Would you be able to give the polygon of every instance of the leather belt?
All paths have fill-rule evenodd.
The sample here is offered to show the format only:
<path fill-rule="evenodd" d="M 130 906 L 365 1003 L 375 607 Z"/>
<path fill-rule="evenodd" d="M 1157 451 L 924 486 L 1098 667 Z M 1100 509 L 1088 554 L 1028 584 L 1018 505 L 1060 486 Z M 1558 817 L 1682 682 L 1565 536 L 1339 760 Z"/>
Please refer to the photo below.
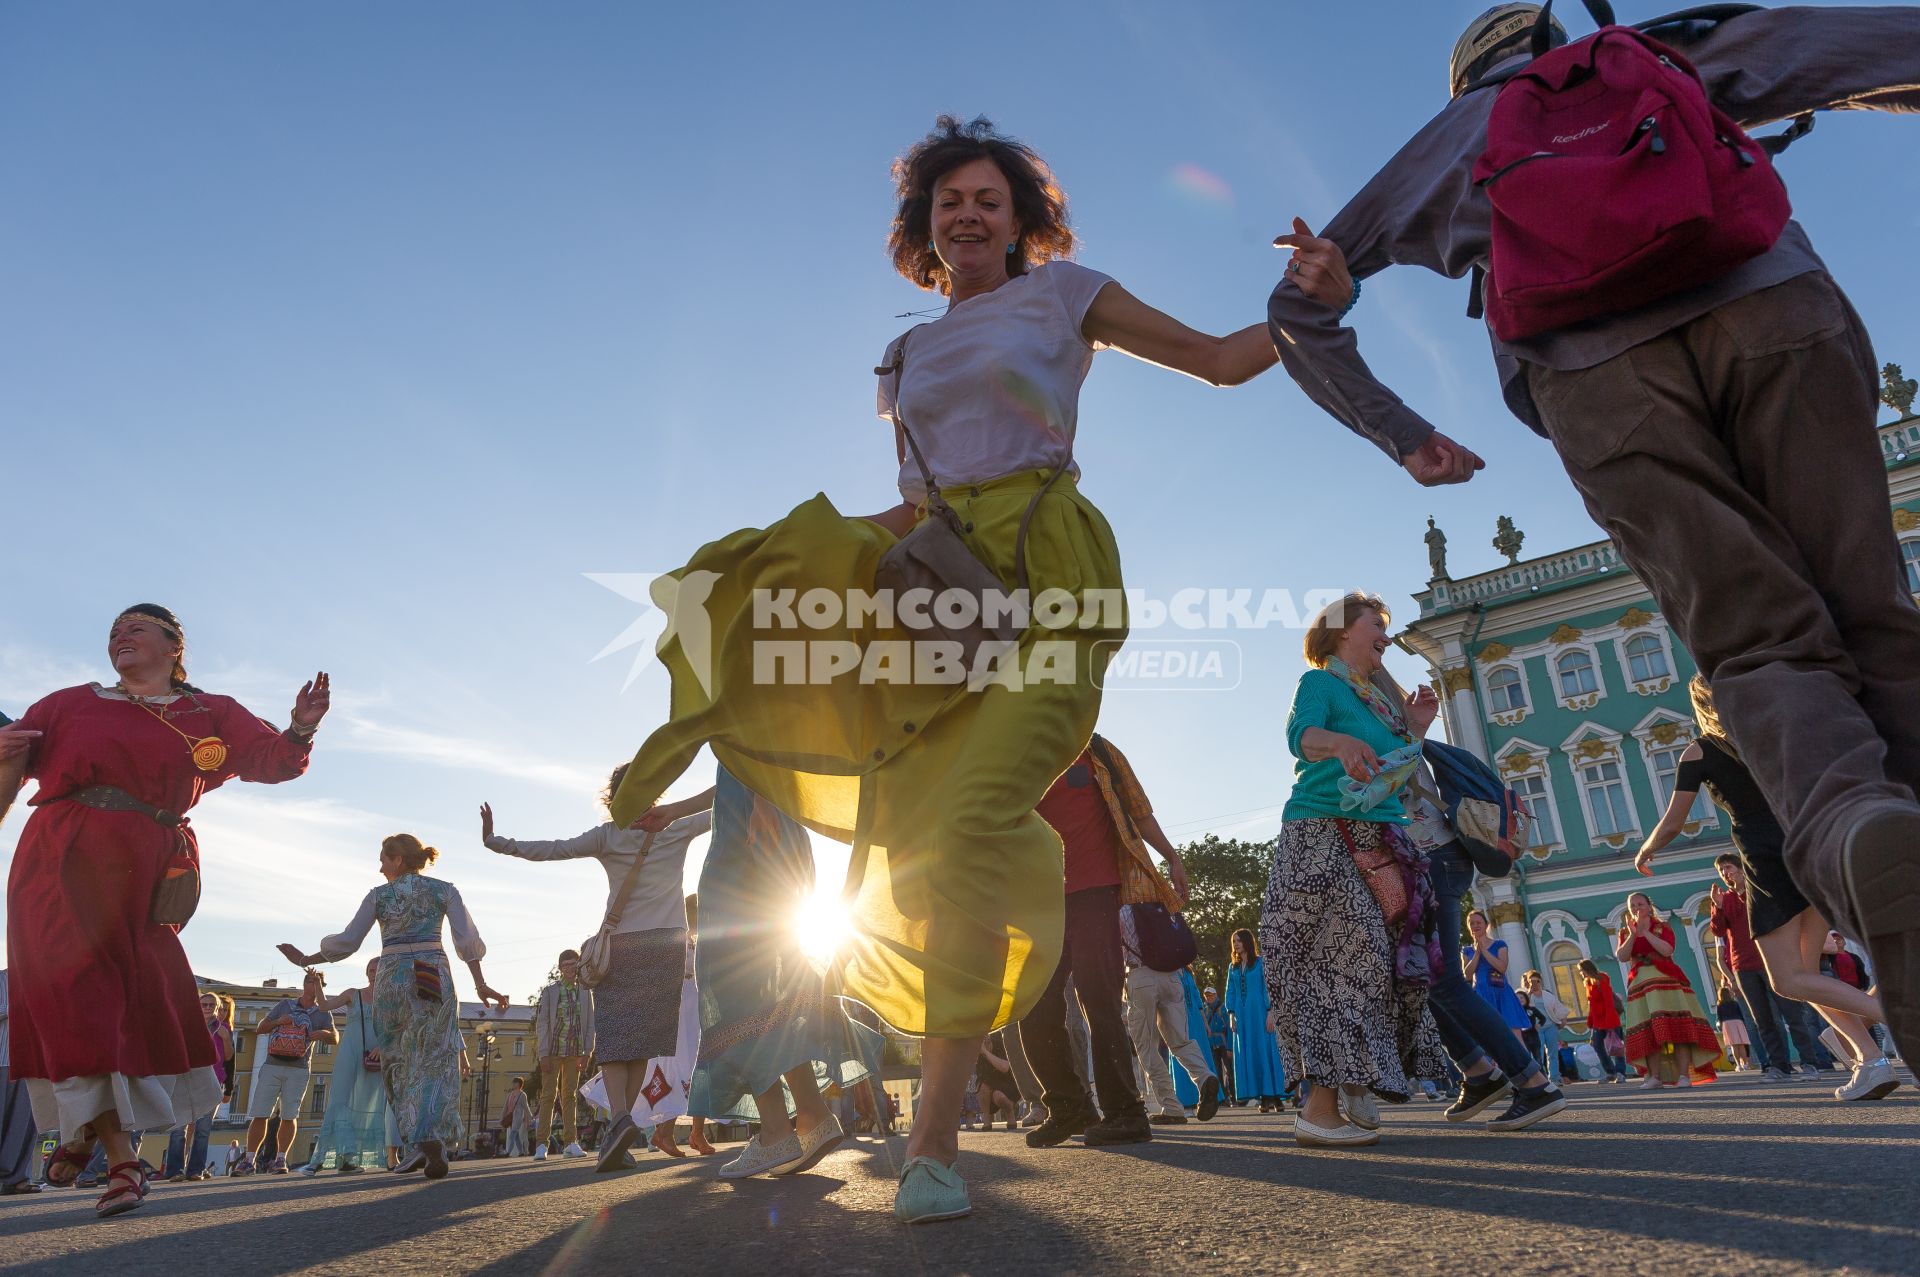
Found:
<path fill-rule="evenodd" d="M 69 800 L 97 810 L 138 813 L 163 826 L 177 828 L 185 823 L 185 817 L 178 813 L 151 805 L 114 786 L 101 784 L 83 787 L 60 796 L 56 801 Z"/>

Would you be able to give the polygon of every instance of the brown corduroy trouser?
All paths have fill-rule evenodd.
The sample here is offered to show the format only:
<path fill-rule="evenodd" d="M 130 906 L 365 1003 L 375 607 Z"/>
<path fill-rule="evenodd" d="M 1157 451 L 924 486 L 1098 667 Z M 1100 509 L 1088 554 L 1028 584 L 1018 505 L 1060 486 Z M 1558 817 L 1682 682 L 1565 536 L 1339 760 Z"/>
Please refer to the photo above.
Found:
<path fill-rule="evenodd" d="M 1871 343 L 1855 311 L 1828 275 L 1815 271 L 1740 299 L 1590 369 L 1565 372 L 1530 366 L 1529 385 L 1545 426 L 1586 506 L 1640 577 L 1710 683 L 1722 721 L 1787 832 L 1787 863 L 1797 885 L 1833 924 L 1856 930 L 1842 880 L 1841 850 L 1846 830 L 1865 806 L 1891 801 L 1912 804 L 1920 783 L 1920 613 L 1909 594 L 1889 513 L 1884 457 L 1876 436 L 1877 380 Z"/>

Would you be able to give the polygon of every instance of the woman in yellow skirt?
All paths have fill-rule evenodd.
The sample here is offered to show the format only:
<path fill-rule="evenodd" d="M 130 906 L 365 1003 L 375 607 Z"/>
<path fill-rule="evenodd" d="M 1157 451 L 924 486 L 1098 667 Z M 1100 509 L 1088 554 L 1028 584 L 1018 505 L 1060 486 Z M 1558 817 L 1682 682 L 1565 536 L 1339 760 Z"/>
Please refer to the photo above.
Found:
<path fill-rule="evenodd" d="M 1038 155 L 988 124 L 947 118 L 897 162 L 891 257 L 902 275 L 949 298 L 946 314 L 891 343 L 882 362 L 879 408 L 894 421 L 903 503 L 871 518 L 847 518 L 819 495 L 770 528 L 741 531 L 702 548 L 685 568 L 655 582 L 654 597 L 671 618 L 659 652 L 671 675 L 671 717 L 640 749 L 612 805 L 616 822 L 639 820 L 707 744 L 728 772 L 809 829 L 853 845 L 845 894 L 855 936 L 836 959 L 841 989 L 903 1032 L 923 1036 L 922 1087 L 895 1209 L 906 1223 L 958 1217 L 971 1209 L 955 1163 L 962 1095 L 983 1034 L 1023 1017 L 1047 985 L 1060 955 L 1063 902 L 1062 845 L 1033 808 L 1089 741 L 1098 715 L 1102 671 L 1127 634 L 1118 551 L 1105 517 L 1080 491 L 1072 458 L 1079 390 L 1096 351 L 1107 346 L 1220 386 L 1241 384 L 1277 362 L 1264 321 L 1222 338 L 1199 333 L 1134 298 L 1108 277 L 1075 264 L 1063 193 Z M 927 473 L 959 517 L 968 546 L 1010 590 L 1021 577 L 1018 544 L 1036 609 L 1013 658 L 992 665 L 992 677 L 956 682 L 897 644 L 915 633 L 902 619 L 861 609 L 883 554 L 927 515 Z M 1295 274 L 1322 302 L 1348 304 L 1353 287 L 1336 250 L 1318 241 L 1296 250 Z"/>

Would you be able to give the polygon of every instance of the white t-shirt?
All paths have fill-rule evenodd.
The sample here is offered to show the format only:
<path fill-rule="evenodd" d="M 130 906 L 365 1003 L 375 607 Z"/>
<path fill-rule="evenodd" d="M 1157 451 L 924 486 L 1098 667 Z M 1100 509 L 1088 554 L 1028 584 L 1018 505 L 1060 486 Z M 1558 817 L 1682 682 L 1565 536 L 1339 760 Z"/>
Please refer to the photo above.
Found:
<path fill-rule="evenodd" d="M 976 483 L 1031 469 L 1052 469 L 1068 459 L 1077 425 L 1078 395 L 1096 349 L 1081 333 L 1085 313 L 1110 277 L 1063 259 L 1044 263 L 994 290 L 957 303 L 941 318 L 911 330 L 901 384 L 901 415 L 939 485 Z M 909 449 L 900 471 L 899 488 L 905 499 L 917 503 L 926 496 L 922 474 Z M 880 377 L 877 398 L 878 415 L 889 419 L 893 405 L 893 378 L 890 371 Z M 891 368 L 901 337 L 887 347 L 880 366 Z"/>

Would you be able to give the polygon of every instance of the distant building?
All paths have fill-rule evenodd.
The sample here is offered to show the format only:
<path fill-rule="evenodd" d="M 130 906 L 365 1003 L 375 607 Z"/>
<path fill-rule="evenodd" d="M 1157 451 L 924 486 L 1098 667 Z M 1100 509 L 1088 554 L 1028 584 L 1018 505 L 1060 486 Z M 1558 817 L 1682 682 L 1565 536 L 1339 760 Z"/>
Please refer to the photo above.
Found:
<path fill-rule="evenodd" d="M 1586 1009 L 1574 964 L 1586 957 L 1615 973 L 1612 938 L 1631 890 L 1645 890 L 1681 935 L 1675 956 L 1703 996 L 1710 996 L 1712 939 L 1704 928 L 1715 856 L 1732 849 L 1727 817 L 1702 793 L 1681 836 L 1662 854 L 1650 879 L 1633 872 L 1632 857 L 1667 807 L 1680 754 L 1696 734 L 1685 685 L 1695 670 L 1637 576 L 1624 565 L 1611 541 L 1600 541 L 1456 580 L 1439 574 L 1415 599 L 1420 612 L 1398 641 L 1426 661 L 1442 702 L 1447 738 L 1490 761 L 1525 801 L 1533 818 L 1534 846 L 1507 880 L 1480 880 L 1475 894 L 1513 953 L 1513 972 L 1537 966 L 1583 1020 Z M 1920 426 L 1897 368 L 1888 368 L 1889 399 L 1904 416 L 1879 430 L 1886 461 L 1892 523 L 1899 536 L 1909 590 L 1920 596 Z"/>

